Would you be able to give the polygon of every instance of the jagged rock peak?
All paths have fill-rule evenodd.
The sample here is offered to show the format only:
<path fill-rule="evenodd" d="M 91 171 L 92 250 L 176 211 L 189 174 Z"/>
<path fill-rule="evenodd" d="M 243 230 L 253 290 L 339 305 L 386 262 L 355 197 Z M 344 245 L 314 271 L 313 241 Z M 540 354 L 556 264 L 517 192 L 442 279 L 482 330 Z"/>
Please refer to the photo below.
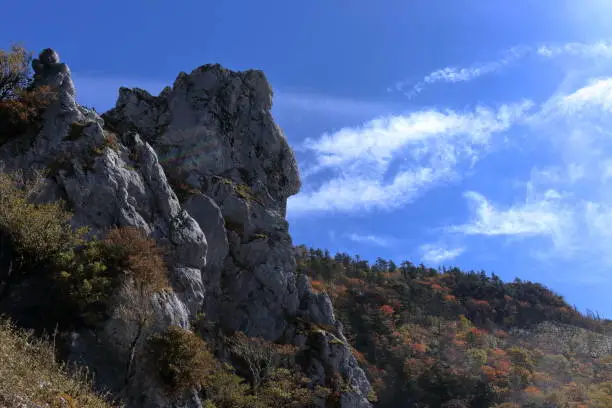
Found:
<path fill-rule="evenodd" d="M 189 160 L 182 160 L 181 171 L 188 173 L 195 171 L 200 176 L 223 174 L 236 181 L 260 190 L 266 189 L 275 201 L 279 202 L 298 192 L 301 185 L 296 161 L 283 133 L 271 117 L 272 88 L 261 71 L 234 72 L 216 64 L 202 66 L 193 70 L 190 74 L 180 73 L 172 86 L 165 88 L 157 98 L 140 89 L 121 88 L 116 107 L 103 115 L 108 124 L 125 130 L 126 126 L 137 131 L 148 141 L 158 147 L 162 160 L 175 161 L 177 156 L 186 155 Z M 191 180 L 198 182 L 193 174 Z M 177 151 L 179 145 L 184 151 Z"/>

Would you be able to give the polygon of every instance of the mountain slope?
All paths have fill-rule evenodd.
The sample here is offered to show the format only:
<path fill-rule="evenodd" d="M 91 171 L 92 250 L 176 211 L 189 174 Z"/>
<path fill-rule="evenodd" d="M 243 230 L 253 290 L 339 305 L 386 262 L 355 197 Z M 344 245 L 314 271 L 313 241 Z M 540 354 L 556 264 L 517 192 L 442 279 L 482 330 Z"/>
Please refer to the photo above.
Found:
<path fill-rule="evenodd" d="M 612 322 L 582 315 L 572 308 L 558 295 L 539 284 L 519 281 L 504 283 L 494 275 L 490 277 L 483 273 L 466 273 L 455 268 L 439 271 L 405 262 L 398 266 L 392 262 L 380 259 L 373 265 L 345 254 L 331 256 L 328 252 L 299 246 L 295 248 L 299 272 L 310 275 L 314 288 L 330 294 L 336 313 L 343 322 L 346 335 L 367 370 L 379 397 L 379 407 L 462 407 L 487 407 L 496 405 L 506 407 L 612 407 Z"/>

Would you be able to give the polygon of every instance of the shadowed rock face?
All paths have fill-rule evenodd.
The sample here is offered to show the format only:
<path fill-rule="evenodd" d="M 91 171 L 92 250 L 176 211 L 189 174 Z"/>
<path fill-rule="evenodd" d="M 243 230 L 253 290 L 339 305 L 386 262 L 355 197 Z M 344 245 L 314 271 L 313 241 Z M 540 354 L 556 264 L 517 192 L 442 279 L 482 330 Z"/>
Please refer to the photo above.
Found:
<path fill-rule="evenodd" d="M 171 248 L 170 270 L 174 293 L 153 299 L 157 311 L 156 330 L 174 324 L 187 328 L 189 319 L 201 312 L 223 329 L 243 331 L 249 335 L 299 345 L 309 345 L 307 366 L 311 377 L 322 385 L 338 372 L 351 387 L 342 394 L 342 407 L 369 407 L 366 397 L 372 388 L 352 355 L 327 295 L 314 294 L 306 276 L 296 276 L 296 265 L 285 216 L 287 198 L 300 190 L 300 181 L 295 158 L 282 132 L 271 117 L 272 91 L 262 72 L 257 71 L 233 72 L 216 65 L 207 65 L 179 75 L 174 84 L 155 97 L 142 90 L 121 88 L 116 107 L 101 117 L 76 104 L 69 70 L 53 50 L 45 50 L 34 64 L 37 84 L 53 85 L 60 94 L 59 102 L 47 110 L 43 130 L 37 135 L 32 147 L 20 153 L 14 142 L 0 147 L 0 157 L 9 169 L 48 165 L 61 161 L 60 169 L 50 177 L 41 200 L 65 199 L 73 208 L 75 225 L 89 225 L 97 235 L 116 225 L 141 227 L 157 240 Z M 116 363 L 101 357 L 110 353 L 118 362 L 126 359 L 126 345 L 134 328 L 127 323 L 113 319 L 97 332 L 74 333 L 71 337 L 72 357 L 94 367 L 102 384 L 115 390 L 120 389 L 124 380 L 114 369 Z M 193 393 L 172 402 L 155 390 L 160 387 L 139 367 L 125 392 L 134 406 L 159 407 L 173 406 L 196 407 L 201 405 Z M 304 324 L 326 327 L 313 333 L 304 332 Z M 81 130 L 79 137 L 67 137 L 76 122 Z"/>

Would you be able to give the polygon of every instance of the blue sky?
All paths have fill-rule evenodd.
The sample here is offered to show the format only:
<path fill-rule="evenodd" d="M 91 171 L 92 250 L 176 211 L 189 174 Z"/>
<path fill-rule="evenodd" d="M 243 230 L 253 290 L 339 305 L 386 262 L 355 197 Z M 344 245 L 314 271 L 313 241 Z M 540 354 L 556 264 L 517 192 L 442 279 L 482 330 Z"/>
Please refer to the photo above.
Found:
<path fill-rule="evenodd" d="M 108 1 L 95 3 L 41 0 L 3 4 L 4 15 L 13 16 L 0 24 L 0 47 L 19 41 L 34 50 L 53 46 L 72 69 L 81 102 L 103 111 L 113 106 L 119 86 L 138 86 L 157 93 L 179 73 L 213 61 L 232 69 L 262 68 L 275 89 L 274 114 L 296 152 L 303 177 L 303 192 L 290 199 L 288 216 L 294 242 L 361 255 L 365 259 L 386 258 L 494 272 L 508 281 L 518 277 L 546 284 L 582 310 L 589 308 L 612 318 L 612 159 L 612 3 L 604 0 L 445 1 L 353 0 L 295 2 L 281 1 Z"/>

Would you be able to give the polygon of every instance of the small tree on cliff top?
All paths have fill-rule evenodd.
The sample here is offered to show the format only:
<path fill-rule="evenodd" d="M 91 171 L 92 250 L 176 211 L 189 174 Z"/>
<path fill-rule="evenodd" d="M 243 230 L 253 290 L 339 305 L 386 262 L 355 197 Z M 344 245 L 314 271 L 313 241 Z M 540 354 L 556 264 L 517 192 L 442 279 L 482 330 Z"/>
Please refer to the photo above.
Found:
<path fill-rule="evenodd" d="M 9 51 L 0 50 L 0 101 L 14 98 L 29 85 L 31 74 L 30 64 L 32 59 L 31 54 L 23 47 L 19 45 L 13 45 Z"/>

